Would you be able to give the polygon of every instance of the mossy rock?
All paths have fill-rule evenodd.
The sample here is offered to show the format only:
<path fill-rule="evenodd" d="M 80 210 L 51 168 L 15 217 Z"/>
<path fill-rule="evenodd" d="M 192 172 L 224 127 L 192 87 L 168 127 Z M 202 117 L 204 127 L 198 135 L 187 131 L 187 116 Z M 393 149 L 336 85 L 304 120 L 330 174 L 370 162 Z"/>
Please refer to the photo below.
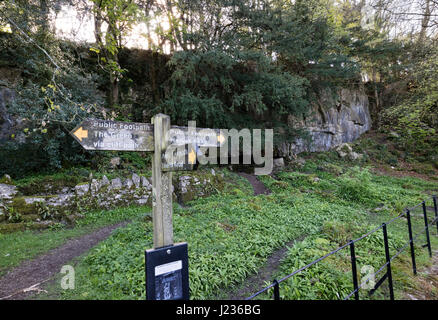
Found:
<path fill-rule="evenodd" d="M 22 215 L 29 215 L 38 214 L 38 211 L 36 202 L 30 204 L 26 203 L 25 198 L 27 197 L 17 197 L 12 200 L 12 202 L 10 206 L 13 212 Z"/>
<path fill-rule="evenodd" d="M 205 197 L 224 190 L 226 183 L 222 175 L 218 174 L 213 175 L 211 171 L 204 170 L 200 170 L 195 172 L 175 174 L 173 177 L 173 184 L 175 187 L 175 193 L 178 197 L 181 202 L 185 203 L 196 199 L 200 197 Z M 184 176 L 191 177 L 188 183 L 185 187 L 186 191 L 184 193 L 180 187 L 180 177 Z"/>
<path fill-rule="evenodd" d="M 11 233 L 19 231 L 24 231 L 26 228 L 26 223 L 22 223 L 24 222 L 20 223 L 8 223 L 0 224 L 0 234 L 1 234 Z"/>
<path fill-rule="evenodd" d="M 21 218 L 22 221 L 25 222 L 35 222 L 39 220 L 40 218 L 41 217 L 37 214 L 30 214 L 26 215 L 23 215 Z"/>
<path fill-rule="evenodd" d="M 54 177 L 50 176 L 46 177 L 32 179 L 32 180 L 21 183 L 17 185 L 19 191 L 23 194 L 29 196 L 40 194 L 46 194 L 48 193 L 53 194 L 61 192 L 62 189 L 67 187 L 72 188 L 78 184 L 84 181 L 84 177 L 73 175 L 64 175 L 60 177 Z"/>
<path fill-rule="evenodd" d="M 42 230 L 46 229 L 55 224 L 55 222 L 20 222 L 18 223 L 1 223 L 0 226 L 0 234 L 5 234 L 10 233 L 27 230 Z"/>
<path fill-rule="evenodd" d="M 9 176 L 5 174 L 1 179 L 0 177 L 0 184 L 2 184 L 15 185 L 10 176 Z"/>

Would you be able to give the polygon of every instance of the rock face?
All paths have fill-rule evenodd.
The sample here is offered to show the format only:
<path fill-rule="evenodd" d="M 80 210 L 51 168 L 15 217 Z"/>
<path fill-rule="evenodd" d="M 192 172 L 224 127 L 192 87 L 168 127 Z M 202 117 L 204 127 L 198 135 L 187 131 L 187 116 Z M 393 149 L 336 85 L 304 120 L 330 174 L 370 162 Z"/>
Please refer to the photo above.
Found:
<path fill-rule="evenodd" d="M 312 115 L 306 119 L 300 119 L 290 116 L 288 120 L 289 127 L 307 129 L 310 139 L 300 138 L 292 142 L 285 142 L 278 150 L 279 156 L 285 157 L 290 160 L 298 154 L 302 152 L 314 152 L 327 151 L 344 143 L 348 143 L 354 141 L 364 133 L 371 129 L 371 121 L 368 98 L 364 91 L 359 89 L 341 89 L 337 99 L 335 99 L 327 93 L 322 95 L 317 104 L 314 105 Z"/>

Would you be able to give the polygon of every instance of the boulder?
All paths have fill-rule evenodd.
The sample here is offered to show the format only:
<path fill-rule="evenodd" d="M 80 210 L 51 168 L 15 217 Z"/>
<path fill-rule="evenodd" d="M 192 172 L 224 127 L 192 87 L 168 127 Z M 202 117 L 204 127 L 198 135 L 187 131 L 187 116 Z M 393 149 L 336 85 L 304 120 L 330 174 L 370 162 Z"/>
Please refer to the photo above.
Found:
<path fill-rule="evenodd" d="M 128 189 L 132 188 L 132 187 L 134 184 L 132 180 L 128 178 L 128 180 L 127 178 L 123 184 L 123 188 L 124 187 Z"/>
<path fill-rule="evenodd" d="M 336 148 L 337 154 L 338 152 L 339 157 L 344 158 L 345 158 L 350 154 L 354 151 L 353 150 L 351 146 L 347 143 L 344 143 L 340 145 Z"/>
<path fill-rule="evenodd" d="M 140 178 L 135 172 L 133 175 L 132 173 L 132 181 L 136 188 L 139 188 L 140 186 L 141 179 Z"/>
<path fill-rule="evenodd" d="M 1 183 L 0 186 L 0 199 L 6 200 L 10 200 L 18 193 L 17 188 L 16 186 L 8 184 L 5 184 Z"/>
<path fill-rule="evenodd" d="M 37 202 L 44 203 L 46 202 L 45 198 L 41 197 L 23 197 L 23 199 L 27 205 L 33 204 Z"/>
<path fill-rule="evenodd" d="M 141 198 L 137 200 L 136 199 L 136 203 L 140 205 L 146 205 L 148 203 L 149 197 L 150 196 L 146 196 Z"/>
<path fill-rule="evenodd" d="M 120 178 L 116 178 L 111 180 L 111 184 L 112 188 L 116 189 L 120 189 L 122 186 L 122 182 Z"/>
<path fill-rule="evenodd" d="M 91 192 L 93 193 L 97 193 L 99 190 L 101 186 L 100 187 L 100 182 L 96 179 L 92 179 L 90 184 Z"/>
<path fill-rule="evenodd" d="M 2 222 L 6 220 L 7 218 L 7 209 L 5 205 L 0 201 L 0 222 Z"/>
<path fill-rule="evenodd" d="M 281 169 L 285 167 L 285 165 L 284 158 L 278 158 L 273 160 L 273 164 L 274 168 L 279 169 Z"/>
<path fill-rule="evenodd" d="M 354 161 L 359 160 L 363 158 L 363 155 L 361 154 L 359 154 L 355 152 L 351 152 L 348 156 L 350 160 Z"/>
<path fill-rule="evenodd" d="M 146 188 L 146 190 L 152 190 L 152 185 L 149 180 L 145 177 L 142 176 L 141 179 L 141 184 L 143 188 Z"/>
<path fill-rule="evenodd" d="M 75 186 L 75 193 L 80 196 L 85 194 L 89 192 L 89 185 L 88 183 L 84 183 Z"/>
<path fill-rule="evenodd" d="M 110 183 L 110 182 L 108 178 L 104 175 L 101 180 L 100 182 L 100 186 L 103 187 L 111 184 Z"/>

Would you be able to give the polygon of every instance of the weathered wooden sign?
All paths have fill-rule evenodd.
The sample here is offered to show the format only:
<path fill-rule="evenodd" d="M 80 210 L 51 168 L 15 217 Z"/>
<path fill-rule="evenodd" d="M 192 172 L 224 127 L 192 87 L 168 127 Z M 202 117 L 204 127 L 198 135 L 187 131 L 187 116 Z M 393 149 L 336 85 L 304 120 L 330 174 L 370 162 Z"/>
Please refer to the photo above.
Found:
<path fill-rule="evenodd" d="M 193 145 L 184 145 L 177 148 L 172 148 L 172 150 L 167 149 L 162 155 L 162 170 L 166 172 L 171 171 L 189 171 L 193 170 L 195 164 L 197 159 L 197 154 Z"/>
<path fill-rule="evenodd" d="M 81 146 L 87 150 L 142 151 L 153 151 L 152 164 L 152 197 L 154 236 L 154 249 L 146 251 L 146 290 L 148 299 L 189 299 L 187 244 L 173 245 L 173 228 L 172 217 L 173 213 L 172 196 L 172 171 L 185 170 L 193 170 L 200 147 L 219 147 L 224 144 L 227 138 L 219 129 L 202 129 L 196 128 L 189 123 L 189 127 L 170 126 L 170 117 L 162 114 L 158 114 L 152 118 L 151 124 L 139 123 L 133 123 L 93 119 L 87 119 L 70 132 L 71 134 Z"/>
<path fill-rule="evenodd" d="M 82 122 L 76 128 L 71 131 L 71 134 L 81 146 L 87 150 L 120 151 L 154 151 L 154 128 L 152 124 L 124 122 L 94 119 L 87 119 Z M 220 147 L 226 140 L 225 135 L 218 129 L 209 129 L 172 126 L 162 138 L 169 144 L 175 147 L 187 146 L 188 145 L 192 146 L 191 150 L 185 150 L 183 155 L 180 147 L 176 152 L 168 153 L 167 158 L 163 152 L 163 170 L 169 171 L 188 170 L 193 170 L 193 166 L 196 162 L 196 156 L 197 152 L 192 150 L 202 147 Z"/>
<path fill-rule="evenodd" d="M 133 123 L 93 119 L 86 119 L 71 132 L 72 136 L 87 150 L 103 150 L 126 151 L 154 151 L 153 126 L 149 124 L 139 123 Z"/>
<path fill-rule="evenodd" d="M 178 146 L 190 144 L 195 145 L 199 147 L 219 147 L 225 143 L 226 139 L 226 135 L 219 129 L 211 129 L 188 127 L 184 127 L 172 126 L 168 133 L 168 138 L 173 146 Z"/>

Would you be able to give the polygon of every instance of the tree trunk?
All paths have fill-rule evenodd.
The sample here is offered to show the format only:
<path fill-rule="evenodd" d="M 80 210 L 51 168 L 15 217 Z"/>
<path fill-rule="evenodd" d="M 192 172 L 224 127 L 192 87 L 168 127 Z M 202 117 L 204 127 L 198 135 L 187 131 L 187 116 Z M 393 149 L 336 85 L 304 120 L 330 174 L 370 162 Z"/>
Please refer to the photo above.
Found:
<path fill-rule="evenodd" d="M 430 4 L 430 0 L 426 0 L 426 6 L 422 21 L 421 25 L 421 29 L 420 33 L 419 38 L 418 37 L 419 42 L 423 42 L 425 40 L 426 36 L 427 29 L 428 29 L 431 16 Z"/>
<path fill-rule="evenodd" d="M 96 42 L 100 48 L 103 44 L 102 37 L 102 20 L 101 9 L 95 5 L 93 19 L 94 17 L 94 33 Z"/>
<path fill-rule="evenodd" d="M 41 22 L 41 30 L 43 33 L 47 33 L 49 30 L 49 11 L 47 3 L 47 0 L 40 0 L 40 8 L 41 14 L 40 12 Z"/>

